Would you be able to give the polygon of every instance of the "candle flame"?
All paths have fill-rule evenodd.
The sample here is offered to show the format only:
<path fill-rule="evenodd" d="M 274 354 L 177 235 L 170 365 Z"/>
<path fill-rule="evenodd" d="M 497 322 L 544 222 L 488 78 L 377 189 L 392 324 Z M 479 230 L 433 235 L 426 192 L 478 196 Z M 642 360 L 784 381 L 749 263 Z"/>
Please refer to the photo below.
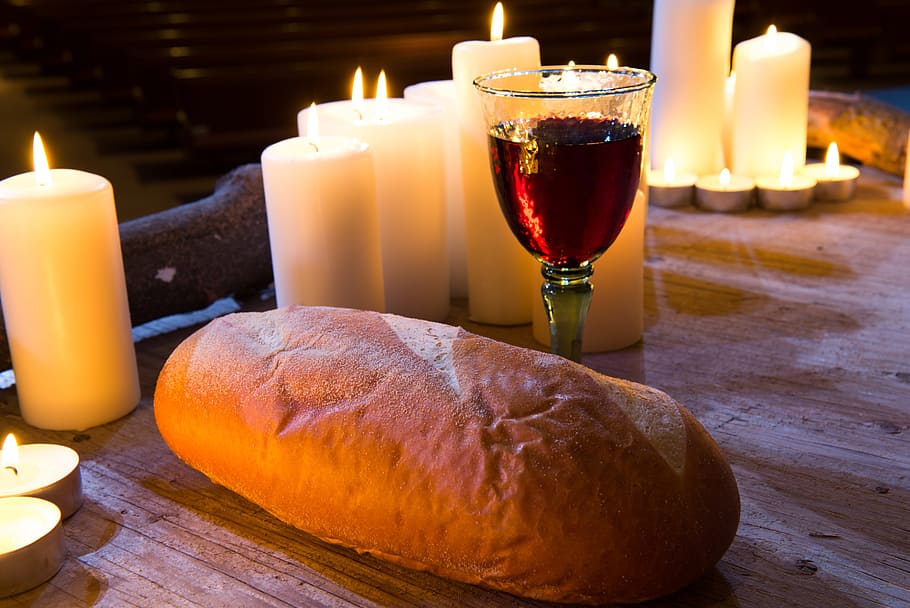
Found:
<path fill-rule="evenodd" d="M 731 180 L 731 174 L 728 168 L 724 167 L 720 173 L 719 178 L 719 182 L 722 187 L 725 188 L 729 187 Z"/>
<path fill-rule="evenodd" d="M 667 184 L 672 184 L 676 179 L 676 174 L 675 163 L 672 157 L 668 157 L 665 162 L 664 167 L 664 179 Z"/>
<path fill-rule="evenodd" d="M 39 186 L 47 186 L 51 184 L 52 180 L 47 157 L 43 142 L 38 132 L 36 130 L 33 140 L 33 163 L 37 181 Z"/>
<path fill-rule="evenodd" d="M 825 160 L 825 173 L 826 177 L 837 177 L 840 163 L 839 150 L 836 142 L 831 142 L 827 149 Z"/>
<path fill-rule="evenodd" d="M 18 445 L 14 435 L 10 432 L 6 437 L 3 443 L 2 450 L 0 453 L 0 468 L 4 469 L 9 468 L 15 470 L 19 463 Z"/>
<path fill-rule="evenodd" d="M 772 24 L 768 28 L 766 34 L 763 38 L 763 46 L 766 52 L 774 52 L 776 46 L 777 40 L 777 30 L 776 26 Z"/>
<path fill-rule="evenodd" d="M 503 39 L 504 23 L 504 10 L 501 2 L 497 2 L 494 9 L 491 20 L 490 41 L 499 41 Z"/>
<path fill-rule="evenodd" d="M 317 153 L 319 150 L 319 136 L 318 119 L 317 106 L 315 102 L 312 102 L 309 110 L 307 124 L 307 133 L 308 143 L 314 147 Z"/>
<path fill-rule="evenodd" d="M 353 108 L 358 115 L 358 120 L 362 121 L 365 113 L 364 92 L 362 68 L 358 66 L 355 72 L 352 88 L 352 104 Z"/>
<path fill-rule="evenodd" d="M 379 122 L 385 120 L 388 110 L 388 97 L 386 77 L 384 70 L 381 70 L 377 81 L 376 96 L 376 118 Z"/>
<path fill-rule="evenodd" d="M 788 188 L 792 186 L 793 182 L 794 168 L 794 164 L 792 152 L 788 150 L 785 154 L 781 164 L 779 183 L 781 187 Z"/>
<path fill-rule="evenodd" d="M 606 61 L 606 64 L 609 69 L 616 69 L 619 67 L 619 63 L 618 58 L 616 54 L 610 53 Z"/>

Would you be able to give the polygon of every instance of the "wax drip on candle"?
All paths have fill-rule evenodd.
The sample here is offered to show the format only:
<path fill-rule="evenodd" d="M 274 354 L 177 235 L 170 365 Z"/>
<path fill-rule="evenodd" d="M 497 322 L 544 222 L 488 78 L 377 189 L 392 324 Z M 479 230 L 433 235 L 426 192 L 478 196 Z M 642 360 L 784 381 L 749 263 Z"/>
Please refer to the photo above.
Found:
<path fill-rule="evenodd" d="M 616 54 L 611 53 L 607 58 L 606 63 L 608 69 L 616 69 L 619 67 L 619 63 L 618 58 Z"/>
<path fill-rule="evenodd" d="M 317 109 L 316 102 L 311 102 L 310 111 L 308 115 L 307 128 L 307 143 L 313 148 L 315 152 L 319 153 L 319 135 Z"/>
<path fill-rule="evenodd" d="M 358 66 L 355 72 L 352 88 L 352 106 L 358 117 L 358 121 L 362 122 L 364 119 L 365 111 L 364 92 L 362 68 Z"/>
<path fill-rule="evenodd" d="M 8 469 L 12 471 L 14 475 L 18 476 L 18 445 L 13 434 L 9 433 L 5 439 L 2 448 L 2 453 L 0 453 L 0 464 L 4 470 Z"/>
<path fill-rule="evenodd" d="M 490 41 L 501 41 L 503 37 L 504 27 L 504 11 L 501 1 L 496 3 L 491 20 L 491 26 Z"/>
<path fill-rule="evenodd" d="M 380 122 L 384 121 L 386 119 L 388 111 L 388 98 L 386 78 L 384 70 L 381 70 L 377 81 L 376 98 L 376 120 Z"/>
<path fill-rule="evenodd" d="M 52 179 L 45 149 L 41 137 L 36 130 L 33 140 L 33 163 L 38 185 L 42 187 L 46 187 L 52 185 Z"/>

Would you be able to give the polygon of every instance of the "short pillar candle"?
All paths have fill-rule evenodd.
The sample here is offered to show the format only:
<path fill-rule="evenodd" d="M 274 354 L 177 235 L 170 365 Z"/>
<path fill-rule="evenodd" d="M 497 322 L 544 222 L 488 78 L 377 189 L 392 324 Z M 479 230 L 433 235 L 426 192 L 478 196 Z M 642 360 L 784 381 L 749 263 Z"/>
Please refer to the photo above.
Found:
<path fill-rule="evenodd" d="M 140 401 L 140 389 L 112 185 L 102 176 L 71 169 L 49 169 L 40 139 L 36 137 L 36 170 L 0 181 L 0 291 L 21 413 L 27 423 L 40 428 L 59 430 L 81 430 L 109 422 L 130 413 Z"/>

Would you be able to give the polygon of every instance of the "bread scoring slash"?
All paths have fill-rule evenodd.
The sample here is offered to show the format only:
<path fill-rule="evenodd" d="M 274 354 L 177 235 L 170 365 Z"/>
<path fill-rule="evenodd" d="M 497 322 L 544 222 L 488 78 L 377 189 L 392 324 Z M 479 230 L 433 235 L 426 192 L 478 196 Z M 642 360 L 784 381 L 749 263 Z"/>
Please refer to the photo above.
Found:
<path fill-rule="evenodd" d="M 291 307 L 260 313 L 237 313 L 212 321 L 175 348 L 159 376 L 154 402 L 156 420 L 164 440 L 183 461 L 286 522 L 320 538 L 403 565 L 457 580 L 541 600 L 595 604 L 643 601 L 676 591 L 703 575 L 721 558 L 735 536 L 741 508 L 735 479 L 716 443 L 688 411 L 659 390 L 603 375 L 555 355 L 508 345 L 446 325 L 371 312 L 319 307 Z"/>

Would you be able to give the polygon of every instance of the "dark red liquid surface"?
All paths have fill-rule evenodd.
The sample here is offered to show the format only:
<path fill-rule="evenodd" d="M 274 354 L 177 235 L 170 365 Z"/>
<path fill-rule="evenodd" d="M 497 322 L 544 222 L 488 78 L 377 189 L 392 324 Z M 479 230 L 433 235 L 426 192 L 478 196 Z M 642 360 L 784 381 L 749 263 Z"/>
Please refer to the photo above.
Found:
<path fill-rule="evenodd" d="M 576 267 L 599 256 L 613 243 L 623 227 L 631 209 L 640 179 L 642 147 L 642 138 L 637 128 L 606 119 L 551 118 L 540 120 L 523 142 L 518 142 L 517 124 L 503 123 L 491 130 L 489 139 L 491 164 L 500 205 L 510 227 L 523 246 L 540 260 L 556 266 Z"/>

